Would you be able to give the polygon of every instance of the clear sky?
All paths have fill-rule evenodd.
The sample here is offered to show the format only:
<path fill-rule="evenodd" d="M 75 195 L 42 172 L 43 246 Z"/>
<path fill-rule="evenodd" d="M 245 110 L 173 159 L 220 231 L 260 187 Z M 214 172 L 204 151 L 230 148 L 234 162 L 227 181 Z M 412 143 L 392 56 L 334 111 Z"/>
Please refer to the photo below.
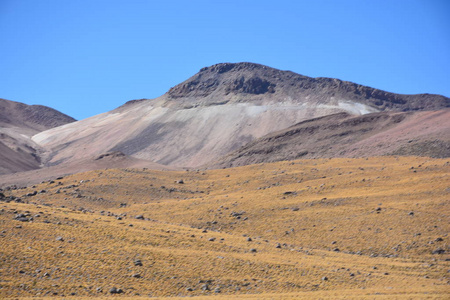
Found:
<path fill-rule="evenodd" d="M 222 62 L 254 62 L 312 77 L 333 77 L 397 93 L 436 93 L 450 97 L 450 0 L 312 0 L 308 1 L 296 0 L 178 0 L 121 0 L 0 0 L 0 98 L 32 104 L 47 105 L 79 119 L 111 110 L 132 99 L 154 98 L 163 94 L 170 88 L 198 72 L 200 68 Z"/>

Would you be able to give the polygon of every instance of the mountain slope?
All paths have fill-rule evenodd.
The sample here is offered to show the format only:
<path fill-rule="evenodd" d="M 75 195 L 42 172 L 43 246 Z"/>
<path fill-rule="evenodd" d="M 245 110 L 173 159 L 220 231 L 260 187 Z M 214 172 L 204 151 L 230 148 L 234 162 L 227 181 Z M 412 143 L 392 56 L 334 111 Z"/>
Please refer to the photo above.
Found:
<path fill-rule="evenodd" d="M 198 167 L 271 132 L 283 129 L 305 120 L 341 112 L 346 112 L 356 115 L 387 110 L 402 111 L 445 108 L 450 106 L 450 99 L 442 96 L 425 94 L 417 95 L 398 95 L 335 79 L 323 78 L 311 78 L 288 71 L 281 71 L 257 64 L 247 63 L 228 64 L 224 63 L 201 69 L 198 73 L 184 82 L 170 89 L 167 93 L 156 99 L 131 101 L 112 111 L 84 120 L 40 133 L 34 136 L 33 140 L 47 150 L 45 161 L 48 166 L 94 156 L 109 151 L 119 151 L 137 158 L 154 161 L 161 164 L 182 167 Z"/>
<path fill-rule="evenodd" d="M 29 168 L 25 171 L 19 172 L 12 174 L 0 174 L 0 188 L 1 188 L 11 185 L 22 187 L 37 184 L 46 180 L 53 180 L 58 177 L 94 170 L 100 170 L 116 168 L 133 168 L 157 170 L 177 170 L 176 168 L 162 165 L 149 161 L 127 156 L 119 152 L 108 152 L 95 157 L 87 158 L 64 164 L 61 164 L 49 167 L 39 168 L 39 166 L 35 168 Z M 1 144 L 0 146 L 0 151 L 2 151 Z"/>
<path fill-rule="evenodd" d="M 347 113 L 341 113 L 305 121 L 283 130 L 275 132 L 254 141 L 210 164 L 209 167 L 216 168 L 247 165 L 257 163 L 290 160 L 301 158 L 357 157 L 367 157 L 385 155 L 407 155 L 426 156 L 442 158 L 450 157 L 450 109 L 445 110 L 417 112 L 384 112 L 369 114 L 361 116 L 353 116 Z"/>
<path fill-rule="evenodd" d="M 13 127 L 30 129 L 30 131 L 38 132 L 42 131 L 76 121 L 75 119 L 47 106 L 37 105 L 28 105 L 23 103 L 2 99 L 0 97 L 0 127 L 6 127 L 8 128 Z"/>
<path fill-rule="evenodd" d="M 0 174 L 4 174 L 29 170 L 39 168 L 41 162 L 39 157 L 40 147 L 31 140 L 31 136 L 39 132 L 75 121 L 76 120 L 49 107 L 38 105 L 28 105 L 18 102 L 0 99 Z"/>
<path fill-rule="evenodd" d="M 1 252 L 1 299 L 162 299 L 176 296 L 182 299 L 325 299 L 448 299 L 449 237 L 450 226 L 448 204 L 449 160 L 414 157 L 377 157 L 368 159 L 323 159 L 261 164 L 222 170 L 165 172 L 139 169 L 117 169 L 86 172 L 36 184 L 23 189 L 5 188 L 0 196 Z M 114 287 L 124 292 L 117 298 L 109 292 Z"/>

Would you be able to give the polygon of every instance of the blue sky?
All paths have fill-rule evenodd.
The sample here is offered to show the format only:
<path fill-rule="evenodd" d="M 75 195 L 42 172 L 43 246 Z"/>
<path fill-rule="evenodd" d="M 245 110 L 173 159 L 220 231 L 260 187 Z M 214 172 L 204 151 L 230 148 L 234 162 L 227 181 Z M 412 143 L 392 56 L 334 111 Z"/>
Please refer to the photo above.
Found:
<path fill-rule="evenodd" d="M 222 62 L 234 62 L 249 61 L 313 77 L 332 77 L 350 81 L 397 93 L 436 93 L 450 97 L 450 0 L 361 0 L 353 1 L 297 0 L 255 1 L 187 0 L 183 1 L 89 0 L 64 1 L 58 0 L 0 0 L 0 98 L 32 104 L 47 105 L 79 119 L 111 110 L 132 99 L 157 97 L 165 93 L 168 89 L 195 74 L 200 68 Z"/>

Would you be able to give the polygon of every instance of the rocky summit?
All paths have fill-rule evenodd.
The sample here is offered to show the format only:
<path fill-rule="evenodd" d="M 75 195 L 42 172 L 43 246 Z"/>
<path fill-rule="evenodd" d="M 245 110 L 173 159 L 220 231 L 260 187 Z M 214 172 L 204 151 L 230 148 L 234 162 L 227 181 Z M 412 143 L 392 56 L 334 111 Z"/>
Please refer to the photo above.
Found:
<path fill-rule="evenodd" d="M 193 100 L 200 98 L 211 101 L 210 105 L 216 103 L 218 98 L 223 98 L 222 103 L 256 100 L 276 100 L 277 102 L 290 101 L 297 103 L 320 104 L 338 104 L 347 101 L 357 102 L 370 107 L 379 111 L 388 110 L 403 111 L 446 108 L 450 106 L 450 99 L 443 96 L 426 94 L 412 95 L 402 95 L 384 91 L 342 80 L 330 78 L 312 78 L 289 71 L 283 71 L 257 64 L 244 62 L 245 63 L 223 63 L 201 69 L 198 73 L 182 83 L 168 90 L 168 96 L 173 99 Z"/>

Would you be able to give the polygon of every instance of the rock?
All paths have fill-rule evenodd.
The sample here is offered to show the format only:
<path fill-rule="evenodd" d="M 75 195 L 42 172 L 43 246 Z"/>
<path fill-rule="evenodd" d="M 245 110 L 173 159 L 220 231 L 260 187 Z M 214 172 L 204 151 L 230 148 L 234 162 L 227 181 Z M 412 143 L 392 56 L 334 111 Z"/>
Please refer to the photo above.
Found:
<path fill-rule="evenodd" d="M 57 238 L 56 236 L 56 241 L 64 241 L 64 238 L 60 236 L 58 236 Z"/>
<path fill-rule="evenodd" d="M 217 239 L 213 237 L 208 240 L 210 241 L 215 241 Z"/>
<path fill-rule="evenodd" d="M 123 290 L 119 288 L 118 289 L 115 287 L 111 288 L 109 291 L 109 293 L 114 294 L 119 294 L 123 293 Z"/>
<path fill-rule="evenodd" d="M 179 184 L 184 184 L 184 180 L 181 179 L 177 181 L 175 182 Z"/>
<path fill-rule="evenodd" d="M 246 240 L 249 242 L 251 242 L 253 240 L 249 237 L 248 236 Z"/>
<path fill-rule="evenodd" d="M 100 293 L 101 292 L 103 291 L 102 287 L 98 287 L 97 286 L 96 291 Z"/>
<path fill-rule="evenodd" d="M 279 243 L 277 243 L 276 248 L 281 248 L 281 244 Z"/>
<path fill-rule="evenodd" d="M 433 249 L 432 254 L 444 254 L 445 252 L 446 251 L 442 248 L 438 248 L 434 250 Z"/>
<path fill-rule="evenodd" d="M 140 261 L 142 260 L 135 260 L 134 263 L 135 266 L 143 266 L 142 262 Z"/>
<path fill-rule="evenodd" d="M 135 278 L 141 278 L 141 275 L 139 274 L 133 274 L 132 277 Z"/>
<path fill-rule="evenodd" d="M 194 290 L 190 287 L 186 288 L 186 291 L 192 291 Z"/>
<path fill-rule="evenodd" d="M 253 248 L 251 249 L 250 250 L 251 253 L 256 253 L 257 251 L 257 249 Z"/>
<path fill-rule="evenodd" d="M 325 276 L 323 277 L 322 278 L 323 281 L 327 281 L 328 279 L 329 278 Z"/>
<path fill-rule="evenodd" d="M 32 220 L 32 218 L 28 217 L 31 215 L 28 213 L 19 213 L 21 214 L 17 214 L 14 218 L 15 220 L 23 222 L 27 222 Z"/>
<path fill-rule="evenodd" d="M 137 219 L 144 220 L 144 216 L 142 215 L 138 215 L 134 217 L 136 218 L 134 219 Z"/>
<path fill-rule="evenodd" d="M 231 211 L 230 216 L 237 218 L 235 219 L 241 219 L 241 216 L 246 212 L 244 211 L 240 212 L 232 212 Z"/>
<path fill-rule="evenodd" d="M 226 88 L 226 93 L 232 92 L 236 94 L 240 93 L 255 94 L 255 95 L 267 93 L 273 93 L 275 90 L 276 84 L 268 81 L 257 76 L 255 76 L 248 78 L 244 78 L 243 76 L 236 79 L 232 82 L 230 82 Z"/>
<path fill-rule="evenodd" d="M 412 211 L 408 213 L 408 215 L 413 216 L 414 215 L 414 211 L 413 213 Z"/>
<path fill-rule="evenodd" d="M 202 285 L 201 289 L 204 291 L 209 291 L 210 290 L 208 284 L 203 284 L 205 285 Z"/>

